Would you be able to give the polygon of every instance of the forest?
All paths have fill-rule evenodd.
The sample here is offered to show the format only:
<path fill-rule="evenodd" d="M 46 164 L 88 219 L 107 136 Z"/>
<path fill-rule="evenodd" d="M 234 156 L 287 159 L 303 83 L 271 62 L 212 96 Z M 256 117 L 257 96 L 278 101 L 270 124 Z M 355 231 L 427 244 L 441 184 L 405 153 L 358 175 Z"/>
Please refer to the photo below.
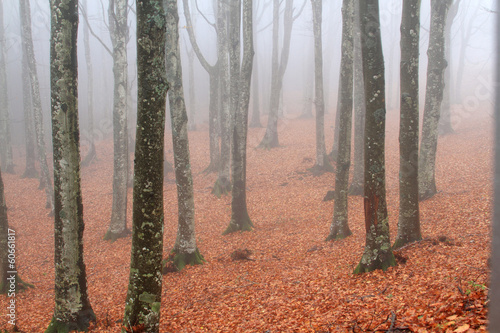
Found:
<path fill-rule="evenodd" d="M 500 272 L 500 61 L 500 23 L 497 4 L 494 0 L 338 0 L 98 0 L 12 0 L 0 5 L 0 332 L 316 332 L 500 332 Z"/>

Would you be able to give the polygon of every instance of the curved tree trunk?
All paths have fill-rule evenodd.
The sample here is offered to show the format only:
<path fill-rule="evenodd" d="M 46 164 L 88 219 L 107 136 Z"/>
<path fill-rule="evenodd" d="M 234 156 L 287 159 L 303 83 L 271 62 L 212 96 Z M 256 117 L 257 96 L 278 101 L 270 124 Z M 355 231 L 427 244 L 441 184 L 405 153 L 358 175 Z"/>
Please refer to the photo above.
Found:
<path fill-rule="evenodd" d="M 401 96 L 400 133 L 399 131 L 400 154 L 399 184 L 400 192 L 399 209 L 398 232 L 393 248 L 398 248 L 415 241 L 422 240 L 421 236 L 419 216 L 418 187 L 418 147 L 419 125 L 419 60 L 420 16 L 420 0 L 404 0 L 401 28 L 401 60 L 400 71 L 401 87 L 400 92 Z"/>
<path fill-rule="evenodd" d="M 29 69 L 29 73 L 31 86 L 31 92 L 35 130 L 39 162 L 41 171 L 40 184 L 40 188 L 45 188 L 46 200 L 46 208 L 50 208 L 52 213 L 54 210 L 54 196 L 53 189 L 46 156 L 46 151 L 43 124 L 43 119 L 39 85 L 38 77 L 31 30 L 31 19 L 29 1 L 24 0 L 20 3 L 20 7 L 23 41 L 23 51 L 25 52 Z"/>
<path fill-rule="evenodd" d="M 170 107 L 176 183 L 177 187 L 178 209 L 178 227 L 177 238 L 173 250 L 174 256 L 173 260 L 176 267 L 179 271 L 186 265 L 203 264 L 203 258 L 197 248 L 195 230 L 195 214 L 193 190 L 193 183 L 191 171 L 188 135 L 188 120 L 182 83 L 182 73 L 178 26 L 179 21 L 177 4 L 177 0 L 166 0 L 166 27 L 167 31 L 166 52 L 167 79 L 170 86 L 168 96 Z"/>
<path fill-rule="evenodd" d="M 54 169 L 55 215 L 54 233 L 55 247 L 55 308 L 53 317 L 46 332 L 67 332 L 71 330 L 87 330 L 90 321 L 95 320 L 95 316 L 89 301 L 87 291 L 86 271 L 83 256 L 83 234 L 84 230 L 83 209 L 80 181 L 80 167 L 77 89 L 78 76 L 77 69 L 77 54 L 76 49 L 78 25 L 78 2 L 74 0 L 65 1 L 57 0 L 51 0 L 51 8 L 50 71 L 52 128 Z"/>
<path fill-rule="evenodd" d="M 354 0 L 344 0 L 342 10 L 343 19 L 342 36 L 342 41 L 339 90 L 340 107 L 338 111 L 340 114 L 337 166 L 335 181 L 334 208 L 333 217 L 330 229 L 330 233 L 326 240 L 346 238 L 352 234 L 348 225 L 348 198 L 349 176 L 351 153 L 351 139 L 352 117 L 353 95 L 353 60 L 354 56 L 353 37 L 354 13 Z"/>
<path fill-rule="evenodd" d="M 379 269 L 385 270 L 389 267 L 397 265 L 391 249 L 389 227 L 386 201 L 385 178 L 385 120 L 386 114 L 384 64 L 380 31 L 379 5 L 378 0 L 366 0 L 360 2 L 361 31 L 366 31 L 361 36 L 366 109 L 365 136 L 365 169 L 364 200 L 366 240 L 365 249 L 359 264 L 354 271 L 354 275 Z"/>
<path fill-rule="evenodd" d="M 447 66 L 445 58 L 445 42 L 444 33 L 447 14 L 451 0 L 431 0 L 431 19 L 429 48 L 427 52 L 428 56 L 427 81 L 424 111 L 422 134 L 418 165 L 419 175 L 419 199 L 424 200 L 433 197 L 437 192 L 435 178 L 435 166 L 437 150 L 438 132 L 438 127 L 440 116 L 441 104 L 443 99 L 444 83 L 444 72 Z"/>
<path fill-rule="evenodd" d="M 168 88 L 165 63 L 166 33 L 166 21 L 163 0 L 137 0 L 137 60 L 138 84 L 136 141 L 134 171 L 133 206 L 133 229 L 129 283 L 126 301 L 122 332 L 135 330 L 132 327 L 141 327 L 142 332 L 159 333 L 162 279 L 163 228 L 164 224 L 163 199 L 163 158 L 165 123 L 166 95 Z"/>
<path fill-rule="evenodd" d="M 235 92 L 231 94 L 232 104 L 234 112 L 234 117 L 232 133 L 233 134 L 232 163 L 232 178 L 233 182 L 232 197 L 232 202 L 231 206 L 232 210 L 231 220 L 228 227 L 223 233 L 226 234 L 237 231 L 250 231 L 253 225 L 248 213 L 246 199 L 246 150 L 247 138 L 248 116 L 254 52 L 253 45 L 253 19 L 252 0 L 243 0 L 243 15 L 242 19 L 243 31 L 243 58 L 241 68 L 240 67 L 240 40 L 239 36 L 240 28 L 241 2 L 237 0 L 238 5 L 233 4 L 230 21 L 231 41 L 232 50 L 231 53 L 231 70 L 234 74 L 231 81 L 231 89 Z"/>

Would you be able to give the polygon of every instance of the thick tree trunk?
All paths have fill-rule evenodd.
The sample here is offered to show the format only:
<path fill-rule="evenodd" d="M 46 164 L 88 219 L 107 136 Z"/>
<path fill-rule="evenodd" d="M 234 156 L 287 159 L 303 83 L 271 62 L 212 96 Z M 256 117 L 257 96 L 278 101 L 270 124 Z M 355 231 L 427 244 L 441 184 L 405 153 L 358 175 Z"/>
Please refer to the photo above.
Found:
<path fill-rule="evenodd" d="M 351 155 L 351 138 L 352 118 L 353 96 L 353 72 L 354 52 L 353 37 L 354 15 L 354 0 L 344 0 L 342 10 L 343 19 L 342 36 L 342 40 L 339 90 L 340 107 L 338 111 L 340 115 L 337 166 L 335 181 L 334 210 L 332 222 L 330 228 L 330 233 L 326 240 L 341 239 L 346 238 L 352 234 L 348 225 L 348 198 L 349 174 Z"/>
<path fill-rule="evenodd" d="M 78 79 L 77 66 L 77 51 L 76 47 L 78 26 L 78 2 L 74 0 L 67 1 L 51 0 L 51 19 L 50 67 L 52 130 L 54 169 L 55 211 L 54 237 L 55 241 L 55 308 L 53 318 L 46 332 L 67 332 L 71 330 L 87 330 L 90 321 L 96 319 L 88 298 L 87 291 L 86 271 L 83 256 L 83 234 L 84 230 L 83 209 L 80 182 L 80 168 L 77 83 Z"/>
<path fill-rule="evenodd" d="M 167 80 L 170 86 L 168 94 L 170 109 L 175 170 L 178 204 L 178 227 L 177 238 L 173 250 L 175 255 L 173 259 L 175 267 L 180 270 L 186 265 L 202 264 L 204 260 L 197 248 L 195 230 L 195 214 L 193 190 L 193 183 L 190 162 L 188 135 L 188 120 L 182 83 L 182 76 L 181 59 L 179 43 L 178 20 L 179 22 L 177 0 L 166 0 L 166 27 L 167 31 L 166 52 Z"/>
<path fill-rule="evenodd" d="M 385 179 L 385 120 L 386 116 L 385 93 L 384 60 L 383 56 L 380 29 L 379 6 L 378 0 L 360 1 L 361 31 L 366 32 L 361 35 L 366 108 L 365 137 L 365 170 L 364 201 L 366 239 L 365 249 L 359 264 L 354 271 L 354 274 L 372 271 L 376 269 L 386 270 L 389 266 L 395 266 L 396 262 L 391 249 L 386 200 Z"/>
<path fill-rule="evenodd" d="M 22 67 L 23 95 L 23 111 L 25 126 L 25 138 L 26 160 L 25 170 L 21 178 L 37 178 L 38 174 L 35 165 L 36 158 L 35 151 L 35 143 L 33 123 L 32 98 L 28 63 L 26 53 L 23 50 Z"/>
<path fill-rule="evenodd" d="M 451 0 L 431 0 L 431 19 L 429 47 L 427 52 L 428 56 L 427 81 L 424 111 L 422 134 L 418 165 L 419 175 L 419 199 L 423 200 L 433 197 L 437 192 L 435 178 L 435 166 L 437 150 L 438 132 L 438 127 L 444 88 L 444 72 L 447 66 L 444 55 L 445 46 L 444 29 L 446 25 L 446 19 L 448 10 Z"/>
<path fill-rule="evenodd" d="M 280 103 L 280 97 L 282 93 L 283 78 L 288 62 L 290 48 L 291 34 L 294 19 L 293 16 L 293 0 L 287 0 L 285 5 L 284 18 L 284 33 L 282 50 L 280 59 L 278 59 L 279 37 L 279 16 L 280 0 L 273 0 L 273 39 L 271 85 L 270 108 L 265 135 L 258 147 L 267 149 L 279 147 L 278 130 L 278 114 Z"/>
<path fill-rule="evenodd" d="M 14 173 L 14 166 L 12 152 L 10 126 L 9 107 L 7 90 L 6 63 L 6 52 L 7 46 L 5 43 L 4 20 L 3 5 L 0 1 L 0 101 L 2 101 L 0 104 L 0 158 L 2 167 L 6 173 Z"/>
<path fill-rule="evenodd" d="M 364 88 L 362 62 L 361 47 L 361 37 L 359 11 L 359 0 L 355 0 L 355 13 L 354 36 L 354 161 L 352 181 L 349 190 L 349 195 L 357 195 L 362 196 L 364 192 L 363 190 L 364 176 L 364 135 L 365 111 L 365 105 Z"/>
<path fill-rule="evenodd" d="M 113 46 L 114 101 L 113 102 L 113 132 L 114 154 L 113 191 L 113 197 L 111 218 L 109 227 L 104 238 L 112 241 L 130 234 L 126 226 L 127 220 L 127 191 L 128 165 L 129 159 L 127 142 L 128 138 L 127 127 L 127 55 L 126 47 L 128 35 L 127 16 L 128 7 L 127 0 L 111 0 L 109 3 L 109 21 L 111 38 Z"/>
<path fill-rule="evenodd" d="M 123 324 L 124 329 L 133 330 L 133 327 L 140 327 L 143 332 L 159 333 L 159 328 L 162 280 L 163 229 L 164 222 L 163 203 L 163 161 L 166 97 L 168 87 L 165 63 L 166 31 L 166 20 L 163 0 L 137 0 L 137 70 L 138 74 L 137 123 L 134 174 L 133 203 L 133 227 L 130 272 Z"/>
<path fill-rule="evenodd" d="M 420 229 L 418 191 L 418 147 L 419 125 L 419 60 L 420 16 L 420 0 L 404 0 L 403 5 L 401 29 L 401 42 L 400 87 L 401 101 L 399 141 L 400 145 L 400 158 L 399 181 L 400 194 L 399 207 L 398 233 L 393 248 L 397 249 L 409 243 L 422 239 Z"/>
<path fill-rule="evenodd" d="M 231 82 L 232 95 L 232 104 L 234 108 L 233 136 L 232 173 L 233 186 L 232 193 L 232 213 L 230 222 L 228 228 L 223 232 L 226 234 L 237 231 L 251 231 L 253 224 L 248 213 L 246 199 L 246 152 L 247 138 L 248 116 L 254 52 L 253 45 L 253 19 L 252 0 L 243 0 L 243 15 L 242 19 L 243 31 L 243 56 L 241 68 L 239 63 L 240 55 L 240 37 L 239 39 L 241 5 L 240 0 L 236 0 L 239 5 L 233 5 L 230 22 L 231 40 L 232 51 L 231 54 L 231 70 L 236 72 Z"/>
<path fill-rule="evenodd" d="M 46 208 L 50 208 L 52 213 L 54 210 L 54 197 L 52 183 L 47 162 L 46 153 L 44 129 L 43 128 L 43 120 L 40 94 L 38 77 L 31 30 L 31 16 L 30 12 L 29 1 L 25 0 L 20 2 L 20 7 L 23 42 L 23 51 L 26 54 L 29 70 L 34 121 L 39 163 L 41 171 L 40 184 L 39 188 L 44 188 L 46 196 Z"/>

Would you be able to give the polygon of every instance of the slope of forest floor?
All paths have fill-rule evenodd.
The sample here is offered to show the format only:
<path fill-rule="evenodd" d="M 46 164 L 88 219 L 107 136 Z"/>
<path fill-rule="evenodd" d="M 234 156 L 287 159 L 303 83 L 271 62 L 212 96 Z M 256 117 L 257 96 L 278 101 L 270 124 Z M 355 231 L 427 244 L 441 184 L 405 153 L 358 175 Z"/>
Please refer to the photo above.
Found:
<path fill-rule="evenodd" d="M 269 150 L 255 150 L 265 129 L 250 129 L 248 156 L 248 209 L 255 227 L 254 231 L 221 236 L 230 220 L 230 196 L 214 197 L 210 192 L 217 175 L 201 173 L 208 164 L 208 133 L 203 129 L 189 133 L 195 196 L 197 243 L 207 263 L 164 276 L 161 315 L 161 332 L 363 332 L 392 330 L 398 332 L 473 332 L 486 330 L 489 246 L 492 203 L 492 137 L 491 118 L 487 114 L 458 122 L 455 134 L 440 138 L 436 174 L 438 195 L 420 204 L 423 241 L 408 246 L 397 252 L 399 265 L 384 272 L 378 271 L 356 276 L 351 273 L 362 255 L 365 233 L 361 197 L 349 197 L 349 223 L 354 235 L 344 240 L 325 243 L 333 213 L 333 201 L 321 201 L 327 191 L 333 189 L 334 173 L 312 176 L 307 170 L 315 163 L 315 120 L 283 120 L 279 128 L 281 148 Z M 91 325 L 90 332 L 120 332 L 128 282 L 131 238 L 120 239 L 113 243 L 103 240 L 110 219 L 112 196 L 112 143 L 109 139 L 97 143 L 97 162 L 82 170 L 85 229 L 85 255 L 90 300 L 98 320 Z M 17 326 L 21 332 L 43 332 L 50 321 L 54 307 L 53 220 L 45 209 L 44 192 L 37 189 L 39 181 L 19 178 L 25 164 L 16 148 L 17 166 L 15 176 L 3 173 L 10 225 L 17 231 L 17 266 L 21 277 L 36 286 L 16 295 Z M 398 121 L 389 121 L 387 133 L 387 197 L 392 241 L 396 235 L 398 211 Z M 173 247 L 177 228 L 177 203 L 174 176 L 170 172 L 165 181 L 165 254 Z M 3 295 L 0 299 L 0 329 L 12 330 L 5 317 L 8 298 Z M 230 254 L 237 249 L 251 250 L 250 260 L 233 261 Z M 327 148 L 331 149 L 333 116 L 327 115 Z M 129 191 L 128 225 L 130 229 L 132 211 L 131 188 Z M 167 159 L 172 162 L 171 138 L 167 137 Z"/>

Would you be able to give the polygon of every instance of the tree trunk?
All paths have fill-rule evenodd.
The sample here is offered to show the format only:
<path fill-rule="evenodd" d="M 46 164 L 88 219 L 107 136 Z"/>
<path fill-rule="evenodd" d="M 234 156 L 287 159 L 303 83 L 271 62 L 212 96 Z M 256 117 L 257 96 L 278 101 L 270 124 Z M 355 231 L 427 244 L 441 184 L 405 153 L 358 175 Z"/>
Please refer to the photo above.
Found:
<path fill-rule="evenodd" d="M 189 113 L 188 126 L 188 130 L 192 131 L 196 131 L 196 119 L 195 115 L 197 107 L 196 100 L 195 78 L 194 71 L 194 57 L 195 55 L 192 49 L 187 52 L 189 64 L 188 70 L 189 82 Z"/>
<path fill-rule="evenodd" d="M 10 229 L 9 228 L 6 202 L 4 192 L 4 186 L 1 174 L 1 168 L 0 171 L 0 253 L 3 253 L 0 256 L 0 293 L 2 294 L 14 292 L 15 296 L 15 275 L 13 280 L 10 277 L 10 272 L 15 271 L 15 264 L 9 265 L 9 246 L 8 242 L 11 240 L 15 240 L 15 231 Z M 14 285 L 13 292 L 11 286 Z M 11 319 L 15 320 L 15 316 Z"/>
<path fill-rule="evenodd" d="M 307 54 L 304 58 L 305 62 L 303 66 L 303 78 L 304 82 L 303 95 L 303 106 L 300 118 L 305 119 L 309 119 L 313 117 L 312 108 L 313 103 L 314 99 L 313 95 L 315 75 L 314 65 L 314 61 L 312 61 L 313 55 L 315 51 L 314 48 L 306 50 Z"/>
<path fill-rule="evenodd" d="M 133 227 L 129 283 L 126 301 L 122 332 L 139 328 L 144 332 L 158 333 L 159 329 L 162 277 L 163 227 L 164 223 L 163 202 L 163 159 L 166 99 L 168 87 L 165 62 L 166 34 L 166 20 L 163 0 L 137 0 L 137 70 L 138 74 L 137 123 L 134 174 L 133 203 Z"/>
<path fill-rule="evenodd" d="M 94 127 L 93 104 L 94 106 L 93 97 L 94 92 L 93 89 L 93 70 L 90 51 L 89 30 L 90 29 L 87 20 L 85 20 L 83 32 L 84 34 L 84 46 L 86 63 L 87 77 L 87 103 L 88 125 L 88 134 L 86 139 L 88 140 L 88 150 L 86 155 L 82 162 L 82 166 L 87 166 L 97 159 L 94 138 Z M 88 6 L 87 4 L 87 0 L 82 0 L 82 6 L 86 15 Z"/>
<path fill-rule="evenodd" d="M 361 37 L 359 11 L 359 0 L 355 0 L 355 13 L 354 36 L 354 164 L 352 181 L 349 190 L 349 194 L 362 196 L 364 192 L 363 188 L 364 178 L 364 135 L 365 111 L 365 101 L 362 64 L 361 47 Z"/>
<path fill-rule="evenodd" d="M 26 53 L 23 50 L 22 63 L 23 96 L 23 111 L 25 126 L 25 137 L 26 159 L 26 166 L 22 178 L 37 178 L 38 174 L 35 165 L 36 158 L 35 151 L 35 142 L 33 124 L 32 98 L 30 81 L 29 70 Z"/>
<path fill-rule="evenodd" d="M 252 84 L 251 92 L 253 108 L 252 115 L 249 127 L 254 128 L 261 128 L 262 126 L 260 118 L 260 103 L 259 78 L 258 61 L 255 61 L 259 58 L 255 58 L 253 67 Z"/>
<path fill-rule="evenodd" d="M 20 9 L 22 29 L 23 51 L 26 54 L 29 71 L 34 121 L 39 162 L 41 171 L 40 184 L 39 189 L 44 188 L 46 196 L 46 208 L 51 208 L 51 214 L 54 210 L 54 195 L 46 155 L 45 138 L 43 126 L 43 119 L 39 85 L 38 77 L 31 30 L 31 16 L 29 4 L 28 0 L 22 0 L 20 3 Z"/>
<path fill-rule="evenodd" d="M 78 20 L 78 2 L 74 0 L 64 1 L 52 0 L 51 5 L 50 74 L 53 153 L 54 165 L 55 219 L 54 229 L 55 249 L 55 308 L 53 318 L 46 332 L 67 332 L 71 330 L 87 330 L 90 322 L 96 319 L 88 298 L 87 289 L 86 272 L 83 255 L 83 234 L 84 230 L 83 209 L 80 181 L 80 167 L 77 89 L 78 76 L 77 69 L 77 42 Z"/>
<path fill-rule="evenodd" d="M 267 149 L 279 147 L 278 130 L 278 114 L 280 103 L 280 97 L 282 92 L 283 78 L 288 62 L 290 48 L 291 34 L 294 19 L 293 16 L 293 0 L 287 0 L 285 5 L 284 18 L 284 32 L 283 43 L 280 60 L 278 60 L 279 30 L 279 16 L 280 0 L 273 0 L 273 39 L 272 62 L 270 108 L 265 135 L 258 147 Z"/>
<path fill-rule="evenodd" d="M 237 231 L 248 231 L 252 230 L 253 224 L 248 213 L 246 199 L 246 152 L 247 138 L 248 116 L 254 52 L 253 43 L 253 9 L 252 0 L 243 0 L 243 15 L 242 19 L 243 31 L 243 57 L 241 67 L 239 61 L 240 57 L 240 40 L 239 36 L 240 30 L 241 0 L 232 0 L 237 1 L 239 5 L 233 5 L 230 22 L 231 40 L 231 45 L 233 49 L 231 53 L 231 58 L 232 70 L 236 71 L 232 81 L 231 87 L 235 92 L 232 96 L 234 111 L 233 131 L 232 178 L 233 182 L 232 197 L 232 211 L 231 220 L 228 227 L 223 233 L 226 234 Z"/>
<path fill-rule="evenodd" d="M 400 92 L 401 96 L 400 127 L 399 137 L 400 151 L 399 186 L 400 190 L 398 232 L 393 248 L 397 249 L 409 243 L 422 239 L 420 229 L 418 191 L 418 147 L 419 125 L 419 44 L 420 32 L 420 0 L 404 0 L 402 13 L 401 34 Z"/>
<path fill-rule="evenodd" d="M 104 239 L 113 241 L 119 238 L 128 236 L 130 233 L 126 226 L 127 220 L 127 191 L 128 165 L 129 159 L 127 142 L 128 138 L 127 127 L 127 53 L 126 49 L 128 32 L 127 19 L 127 10 L 128 12 L 127 0 L 110 0 L 108 9 L 110 32 L 113 48 L 114 99 L 113 106 L 113 132 L 114 154 L 113 191 L 113 197 L 111 219 L 108 230 L 105 235 Z"/>
<path fill-rule="evenodd" d="M 378 0 L 360 1 L 361 31 L 367 32 L 361 34 L 361 40 L 363 64 L 366 110 L 365 135 L 365 169 L 364 202 L 366 238 L 366 245 L 360 262 L 354 271 L 354 275 L 379 269 L 385 270 L 389 267 L 397 265 L 391 249 L 386 200 L 385 179 L 385 120 L 386 116 L 385 93 L 384 60 L 383 56 L 380 29 L 379 6 Z"/>
<path fill-rule="evenodd" d="M 14 173 L 14 166 L 12 152 L 10 126 L 9 107 L 7 90 L 6 63 L 6 52 L 7 48 L 4 29 L 4 22 L 3 5 L 0 1 L 0 100 L 2 101 L 0 104 L 0 157 L 2 166 L 5 172 L 10 173 Z"/>
<path fill-rule="evenodd" d="M 178 227 L 177 238 L 173 250 L 175 255 L 173 259 L 175 267 L 180 270 L 186 265 L 202 264 L 204 260 L 197 248 L 195 230 L 195 216 L 192 175 L 191 171 L 188 136 L 188 120 L 182 83 L 182 76 L 181 59 L 179 43 L 178 21 L 179 21 L 177 4 L 176 0 L 166 0 L 166 26 L 167 32 L 166 53 L 167 78 L 170 88 L 168 95 L 170 109 L 174 158 L 178 203 Z"/>
<path fill-rule="evenodd" d="M 427 81 L 423 122 L 422 135 L 418 165 L 419 175 L 419 199 L 424 200 L 432 197 L 437 193 L 435 179 L 435 164 L 437 151 L 438 131 L 439 120 L 444 88 L 444 72 L 447 66 L 447 63 L 444 57 L 445 42 L 444 33 L 444 29 L 446 25 L 446 19 L 448 10 L 451 0 L 431 0 L 431 21 L 428 54 Z"/>
<path fill-rule="evenodd" d="M 338 111 L 340 114 L 337 166 L 335 181 L 334 208 L 332 223 L 330 229 L 330 233 L 326 240 L 341 239 L 346 238 L 352 234 L 348 225 L 348 198 L 349 174 L 351 155 L 351 140 L 352 118 L 353 96 L 353 66 L 354 52 L 353 37 L 354 15 L 354 0 L 343 0 L 342 14 L 343 18 L 342 39 L 339 91 L 340 107 Z"/>

